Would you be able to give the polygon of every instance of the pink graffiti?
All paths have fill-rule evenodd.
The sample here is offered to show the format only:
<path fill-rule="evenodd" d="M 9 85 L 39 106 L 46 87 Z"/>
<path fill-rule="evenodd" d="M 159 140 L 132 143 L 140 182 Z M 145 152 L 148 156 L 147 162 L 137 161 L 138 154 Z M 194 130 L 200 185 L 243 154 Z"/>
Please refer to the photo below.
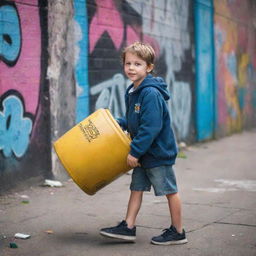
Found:
<path fill-rule="evenodd" d="M 127 36 L 126 35 L 127 40 L 126 42 L 127 44 L 128 45 L 136 41 L 142 41 L 151 45 L 154 48 L 157 58 L 160 54 L 160 47 L 157 41 L 153 38 L 145 34 L 143 36 L 142 33 L 141 28 L 137 27 L 134 28 L 130 26 L 127 26 L 127 32 L 126 30 Z M 142 35 L 142 39 L 141 40 L 140 35 Z"/>
<path fill-rule="evenodd" d="M 117 50 L 119 50 L 122 44 L 124 37 L 124 24 L 118 10 L 116 8 L 115 4 L 113 0 L 105 0 L 107 1 L 100 0 L 96 0 L 97 10 L 91 22 L 89 30 L 90 45 L 89 49 L 91 54 L 92 53 L 98 41 L 104 32 L 107 32 L 112 40 L 114 45 Z M 141 26 L 134 26 L 126 25 L 126 40 L 125 44 L 128 45 L 136 41 L 142 41 L 151 44 L 155 51 L 157 58 L 160 54 L 160 47 L 157 41 L 153 38 L 147 35 L 143 34 Z"/>
<path fill-rule="evenodd" d="M 123 36 L 124 27 L 123 29 L 123 23 L 119 13 L 115 6 L 113 0 L 106 0 L 104 1 L 100 0 L 96 0 L 97 9 L 96 13 L 93 18 L 89 29 L 90 47 L 90 54 L 94 49 L 97 42 L 100 38 L 104 32 L 107 32 L 112 39 L 113 42 L 117 50 L 121 47 Z"/>
<path fill-rule="evenodd" d="M 225 62 L 223 58 L 219 58 L 218 63 L 218 78 L 217 76 L 218 82 L 218 120 L 219 124 L 225 124 L 225 123 L 227 116 L 227 111 L 225 101 L 226 103 L 225 88 L 225 82 L 226 66 Z"/>
<path fill-rule="evenodd" d="M 37 0 L 20 0 L 16 2 L 20 20 L 22 35 L 22 46 L 19 58 L 15 66 L 11 67 L 8 66 L 2 62 L 0 62 L 0 95 L 1 95 L 9 90 L 14 90 L 18 91 L 23 97 L 25 102 L 25 107 L 26 111 L 35 114 L 38 105 L 40 78 L 41 45 L 41 37 L 38 4 Z M 29 5 L 25 4 L 29 2 Z"/>
<path fill-rule="evenodd" d="M 155 51 L 156 55 L 156 57 L 159 57 L 160 53 L 160 48 L 159 44 L 156 39 L 153 38 L 145 34 L 143 36 L 143 40 L 141 40 L 145 43 L 147 43 L 151 45 Z"/>
<path fill-rule="evenodd" d="M 140 37 L 136 31 L 130 26 L 127 26 L 127 32 L 126 30 L 127 34 L 127 45 L 128 45 L 134 42 L 135 41 L 140 41 Z"/>

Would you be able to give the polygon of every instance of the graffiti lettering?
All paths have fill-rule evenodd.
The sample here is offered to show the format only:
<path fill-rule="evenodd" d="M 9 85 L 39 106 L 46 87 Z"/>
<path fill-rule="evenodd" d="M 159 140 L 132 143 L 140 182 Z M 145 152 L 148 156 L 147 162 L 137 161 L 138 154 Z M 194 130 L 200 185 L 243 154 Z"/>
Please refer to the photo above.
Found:
<path fill-rule="evenodd" d="M 24 117 L 24 113 L 25 113 L 23 105 L 20 99 L 16 96 L 12 95 L 4 99 L 2 104 L 3 110 L 0 114 L 0 150 L 2 150 L 5 157 L 10 157 L 13 152 L 16 157 L 22 157 L 25 153 L 28 147 L 29 143 L 29 138 L 32 128 L 32 121 L 29 117 Z"/>
<path fill-rule="evenodd" d="M 124 116 L 125 112 L 125 105 L 124 98 L 126 87 L 126 81 L 123 75 L 121 74 L 117 74 L 113 76 L 113 78 L 93 86 L 92 87 L 90 91 L 92 95 L 95 95 L 99 94 L 98 98 L 95 105 L 95 109 L 103 108 L 107 108 L 111 109 L 114 116 L 117 117 Z"/>
<path fill-rule="evenodd" d="M 176 132 L 178 130 L 177 135 L 178 139 L 181 139 L 186 137 L 189 131 L 189 124 L 191 116 L 191 112 L 187 110 L 190 109 L 192 104 L 192 97 L 189 85 L 185 83 L 181 82 L 175 82 L 172 87 L 172 105 L 171 103 L 172 108 L 173 126 Z"/>
<path fill-rule="evenodd" d="M 186 92 L 186 97 L 182 96 L 180 100 L 185 99 L 184 105 L 173 95 L 173 102 L 169 102 L 169 108 L 171 109 L 174 116 L 173 122 L 178 138 L 183 139 L 188 136 L 191 114 L 191 109 L 192 105 L 190 87 L 189 83 L 182 81 L 177 81 L 174 73 L 181 71 L 182 65 L 185 55 L 186 50 L 190 49 L 190 38 L 188 25 L 189 11 L 189 3 L 187 0 L 177 1 L 160 1 L 156 9 L 154 5 L 154 0 L 143 0 L 140 5 L 132 0 L 127 1 L 143 15 L 143 33 L 144 37 L 152 34 L 156 36 L 155 39 L 156 40 L 160 50 L 160 54 L 163 54 L 167 69 L 165 75 L 165 79 L 171 92 L 172 90 L 175 94 L 181 92 Z M 182 15 L 178 15 L 173 13 L 182 13 Z M 180 84 L 182 89 L 177 89 Z M 182 121 L 178 116 L 182 117 Z"/>
<path fill-rule="evenodd" d="M 98 7 L 97 12 L 94 16 L 91 23 L 89 32 L 90 38 L 90 53 L 93 51 L 95 46 L 97 42 L 101 36 L 105 31 L 108 32 L 108 33 L 113 40 L 113 42 L 115 45 L 116 49 L 119 49 L 121 45 L 122 41 L 122 37 L 123 31 L 123 23 L 119 13 L 115 6 L 113 0 L 107 0 L 103 1 L 99 0 L 95 0 Z M 115 25 L 114 27 L 113 25 L 113 21 Z"/>
<path fill-rule="evenodd" d="M 215 6 L 216 8 L 216 13 L 221 13 L 225 15 L 215 15 L 215 28 L 217 69 L 216 78 L 218 85 L 218 123 L 224 132 L 225 133 L 241 130 L 245 122 L 253 122 L 255 119 L 253 112 L 255 111 L 253 101 L 253 93 L 256 87 L 254 76 L 256 65 L 254 64 L 255 56 L 255 33 L 245 33 L 245 28 L 249 28 L 252 23 L 252 19 L 253 15 L 248 14 L 248 10 L 253 11 L 250 7 L 249 1 L 245 1 L 244 5 L 239 7 L 237 2 L 219 2 L 217 1 Z M 239 14 L 233 11 L 240 8 Z M 235 20 L 240 20 L 241 24 L 236 22 Z M 229 19 L 223 18 L 225 17 L 229 17 Z M 234 22 L 230 22 L 230 20 L 234 20 Z"/>
<path fill-rule="evenodd" d="M 0 34 L 0 59 L 2 59 L 7 65 L 12 66 L 17 62 L 21 47 L 21 32 L 19 20 L 18 13 L 14 5 L 8 5 L 10 4 L 2 5 L 5 1 L 0 3 L 0 28 L 1 26 Z"/>
<path fill-rule="evenodd" d="M 185 58 L 185 52 L 191 48 L 190 43 L 190 34 L 188 26 L 189 10 L 189 1 L 185 0 L 173 1 L 159 1 L 156 9 L 155 0 L 147 0 L 137 1 L 129 0 L 125 1 L 117 8 L 113 0 L 106 1 L 96 1 L 97 8 L 96 13 L 93 17 L 90 26 L 89 40 L 90 42 L 90 53 L 92 53 L 96 43 L 102 35 L 104 31 L 107 31 L 117 51 L 118 51 L 121 45 L 127 45 L 138 40 L 149 43 L 152 45 L 156 52 L 157 57 L 164 57 L 160 61 L 165 66 L 166 70 L 163 74 L 170 90 L 179 95 L 179 90 L 175 87 L 181 84 L 181 92 L 186 92 L 186 99 L 183 95 L 180 99 L 184 99 L 185 106 L 178 101 L 174 101 L 168 105 L 175 117 L 173 120 L 179 138 L 184 139 L 189 134 L 189 130 L 191 114 L 191 99 L 190 84 L 186 81 L 179 81 L 175 76 L 176 73 L 181 71 Z M 112 79 L 108 79 L 92 86 L 90 92 L 91 96 L 98 95 L 95 104 L 95 109 L 102 108 L 110 108 L 112 113 L 117 117 L 125 114 L 125 105 L 122 99 L 125 91 L 126 85 L 125 78 L 116 72 Z M 129 10 L 129 14 L 132 13 L 132 20 L 126 16 L 118 13 L 118 10 Z M 108 23 L 111 19 L 111 25 Z M 179 115 L 182 119 L 178 119 Z"/>

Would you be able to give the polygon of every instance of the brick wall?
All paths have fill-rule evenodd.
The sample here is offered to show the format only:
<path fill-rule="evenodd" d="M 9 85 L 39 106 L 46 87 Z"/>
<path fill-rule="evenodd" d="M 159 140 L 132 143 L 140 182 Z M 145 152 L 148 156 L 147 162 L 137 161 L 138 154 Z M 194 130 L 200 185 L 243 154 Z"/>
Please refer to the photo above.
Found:
<path fill-rule="evenodd" d="M 101 107 L 108 107 L 116 117 L 124 115 L 125 111 L 124 100 L 124 92 L 128 82 L 126 78 L 123 74 L 120 56 L 122 49 L 126 46 L 135 41 L 140 41 L 150 43 L 154 48 L 157 54 L 156 69 L 156 74 L 163 77 L 166 81 L 172 96 L 169 107 L 172 114 L 173 125 L 176 135 L 179 140 L 193 140 L 194 136 L 193 115 L 193 90 L 194 84 L 193 51 L 193 22 L 191 1 L 187 0 L 175 1 L 161 1 L 157 2 L 152 0 L 128 1 L 115 1 L 111 0 L 101 1 L 87 1 L 88 25 L 88 49 L 89 53 L 88 60 L 89 100 L 90 112 Z"/>

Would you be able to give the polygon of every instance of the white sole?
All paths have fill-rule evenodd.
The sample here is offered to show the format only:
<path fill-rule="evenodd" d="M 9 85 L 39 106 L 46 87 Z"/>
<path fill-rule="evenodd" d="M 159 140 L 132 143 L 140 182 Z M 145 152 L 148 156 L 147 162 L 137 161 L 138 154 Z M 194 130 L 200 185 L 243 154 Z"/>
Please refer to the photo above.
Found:
<path fill-rule="evenodd" d="M 100 234 L 106 237 L 112 238 L 119 239 L 127 241 L 134 241 L 136 240 L 136 236 L 133 237 L 129 236 L 114 234 L 109 233 L 102 231 L 100 231 Z"/>
<path fill-rule="evenodd" d="M 183 240 L 174 241 L 162 242 L 163 243 L 159 242 L 158 242 L 151 240 L 151 243 L 157 245 L 178 245 L 187 243 L 188 241 L 187 239 L 183 239 Z"/>

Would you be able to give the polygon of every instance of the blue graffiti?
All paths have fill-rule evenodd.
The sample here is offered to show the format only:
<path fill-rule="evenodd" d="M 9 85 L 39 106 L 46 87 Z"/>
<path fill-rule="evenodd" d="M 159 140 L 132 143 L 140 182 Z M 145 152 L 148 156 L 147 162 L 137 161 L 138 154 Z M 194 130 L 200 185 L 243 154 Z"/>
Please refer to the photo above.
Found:
<path fill-rule="evenodd" d="M 250 84 L 252 88 L 251 95 L 251 104 L 254 109 L 255 112 L 256 108 L 256 70 L 253 65 L 254 64 L 250 63 L 249 64 L 247 67 L 247 71 L 249 83 Z"/>
<path fill-rule="evenodd" d="M 6 64 L 11 65 L 11 66 L 15 64 L 18 58 L 20 52 L 21 46 L 21 32 L 18 13 L 14 6 L 10 5 L 4 5 L 0 7 L 0 59 L 3 60 Z"/>
<path fill-rule="evenodd" d="M 79 122 L 89 115 L 89 96 L 88 73 L 88 26 L 87 22 L 88 16 L 87 18 L 86 0 L 74 0 L 74 8 L 75 12 L 74 19 L 76 23 L 75 29 L 76 49 L 76 54 L 75 61 L 76 59 L 75 72 L 77 97 L 76 108 L 76 122 Z"/>
<path fill-rule="evenodd" d="M 23 106 L 21 100 L 17 97 L 12 95 L 3 100 L 3 110 L 0 114 L 0 150 L 2 150 L 5 157 L 11 157 L 12 151 L 16 157 L 22 157 L 25 153 L 28 147 L 29 143 L 29 137 L 32 130 L 32 121 L 29 117 L 24 117 L 24 111 Z"/>
<path fill-rule="evenodd" d="M 241 111 L 242 110 L 244 109 L 245 105 L 246 101 L 245 103 L 245 98 L 247 93 L 247 89 L 243 87 L 239 87 L 237 90 L 238 94 L 238 100 Z"/>
<path fill-rule="evenodd" d="M 227 59 L 227 63 L 228 69 L 230 72 L 233 78 L 233 79 L 237 79 L 237 60 L 234 52 L 233 52 L 229 54 L 228 53 Z"/>
<path fill-rule="evenodd" d="M 252 100 L 252 105 L 255 110 L 254 111 L 256 110 L 256 89 L 254 89 L 252 93 L 252 98 L 251 102 Z"/>

